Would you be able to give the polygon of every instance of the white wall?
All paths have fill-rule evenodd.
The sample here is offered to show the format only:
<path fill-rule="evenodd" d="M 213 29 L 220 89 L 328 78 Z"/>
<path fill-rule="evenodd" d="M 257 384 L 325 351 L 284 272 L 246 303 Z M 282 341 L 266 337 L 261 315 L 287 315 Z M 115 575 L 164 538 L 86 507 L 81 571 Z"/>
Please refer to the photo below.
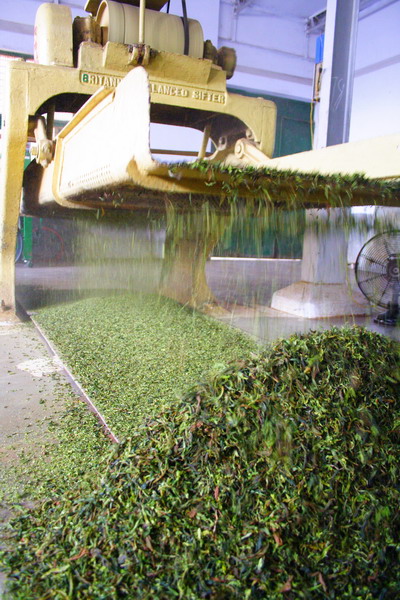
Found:
<path fill-rule="evenodd" d="M 220 46 L 225 45 L 235 47 L 238 58 L 238 65 L 234 76 L 230 82 L 231 86 L 269 94 L 310 101 L 311 97 L 315 46 L 315 36 L 307 36 L 305 32 L 306 18 L 284 14 L 271 15 L 265 11 L 269 4 L 260 0 L 251 3 L 251 8 L 242 11 L 235 15 L 234 6 L 231 0 L 221 0 L 219 42 Z M 311 15 L 316 2 L 323 5 L 323 0 L 311 0 L 307 5 Z"/>
<path fill-rule="evenodd" d="M 400 132 L 400 112 L 399 108 L 400 96 L 400 2 L 399 0 L 368 17 L 360 19 L 359 26 L 352 111 L 350 135 L 350 141 L 369 138 L 377 136 Z"/>
<path fill-rule="evenodd" d="M 220 2 L 217 0 L 186 0 L 188 17 L 199 21 L 203 28 L 204 34 L 204 38 L 212 41 L 215 46 L 218 42 L 218 38 L 220 15 Z M 170 14 L 182 15 L 182 5 L 181 0 L 171 0 L 170 9 Z"/>

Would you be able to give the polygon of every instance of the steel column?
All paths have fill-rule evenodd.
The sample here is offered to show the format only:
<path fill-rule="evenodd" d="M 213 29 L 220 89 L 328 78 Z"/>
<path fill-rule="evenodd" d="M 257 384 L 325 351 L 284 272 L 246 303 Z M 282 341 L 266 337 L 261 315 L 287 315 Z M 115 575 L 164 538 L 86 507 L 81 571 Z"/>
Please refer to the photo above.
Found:
<path fill-rule="evenodd" d="M 352 97 L 359 11 L 359 0 L 328 0 L 326 14 L 323 66 L 320 101 L 316 108 L 316 130 L 314 140 L 314 148 L 316 149 L 349 141 L 349 137 Z"/>
<path fill-rule="evenodd" d="M 353 88 L 355 57 L 356 52 L 359 8 L 359 0 L 337 0 L 334 37 L 331 82 L 327 139 L 327 146 L 348 142 L 349 137 Z"/>

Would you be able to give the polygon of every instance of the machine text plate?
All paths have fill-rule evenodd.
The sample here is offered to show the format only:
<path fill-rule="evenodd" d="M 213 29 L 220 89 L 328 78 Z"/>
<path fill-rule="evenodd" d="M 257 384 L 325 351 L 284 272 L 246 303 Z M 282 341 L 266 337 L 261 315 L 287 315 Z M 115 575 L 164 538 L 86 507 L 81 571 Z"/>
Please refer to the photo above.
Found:
<path fill-rule="evenodd" d="M 226 104 L 226 93 L 212 90 L 204 89 L 199 87 L 183 86 L 178 84 L 160 83 L 154 81 L 150 81 L 150 93 L 163 96 L 189 98 L 209 103 Z M 81 83 L 93 86 L 103 87 L 116 87 L 124 78 L 120 76 L 83 71 L 79 74 Z"/>

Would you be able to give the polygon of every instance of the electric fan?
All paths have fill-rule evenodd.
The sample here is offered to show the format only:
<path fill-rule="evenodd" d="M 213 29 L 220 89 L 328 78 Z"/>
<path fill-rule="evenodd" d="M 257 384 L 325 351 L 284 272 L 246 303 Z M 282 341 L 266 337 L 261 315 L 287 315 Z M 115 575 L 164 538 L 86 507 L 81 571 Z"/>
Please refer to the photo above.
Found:
<path fill-rule="evenodd" d="M 378 315 L 373 321 L 385 325 L 396 325 L 399 319 L 400 275 L 400 230 L 385 232 L 377 235 L 368 240 L 361 249 L 355 262 L 355 272 L 356 280 L 361 291 L 372 304 L 388 309 L 383 313 Z"/>

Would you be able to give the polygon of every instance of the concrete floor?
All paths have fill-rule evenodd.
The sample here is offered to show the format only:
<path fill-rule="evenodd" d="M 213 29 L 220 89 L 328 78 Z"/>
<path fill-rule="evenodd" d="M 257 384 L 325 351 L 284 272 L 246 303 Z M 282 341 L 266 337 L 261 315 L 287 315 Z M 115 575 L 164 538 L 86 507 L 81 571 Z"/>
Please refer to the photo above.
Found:
<path fill-rule="evenodd" d="M 34 444 L 39 450 L 43 443 L 51 438 L 48 428 L 48 417 L 56 419 L 59 411 L 63 408 L 58 399 L 57 389 L 60 381 L 53 376 L 57 373 L 61 373 L 62 367 L 49 352 L 35 328 L 29 323 L 0 320 L 0 464 L 1 468 L 0 479 L 3 483 L 6 471 L 3 467 L 11 464 L 26 446 Z M 12 472 L 8 471 L 8 477 L 12 479 Z"/>
<path fill-rule="evenodd" d="M 24 451 L 28 449 L 37 456 L 42 455 L 45 444 L 55 441 L 54 436 L 49 430 L 49 423 L 57 420 L 58 413 L 63 409 L 60 390 L 61 386 L 66 380 L 62 372 L 62 367 L 49 352 L 46 346 L 36 330 L 30 323 L 23 323 L 15 319 L 11 321 L 0 319 L 0 494 L 0 536 L 11 514 L 7 490 L 20 488 L 24 483 L 18 480 L 16 465 L 23 460 Z M 4 575 L 0 572 L 0 599 L 4 588 Z M 23 503 L 29 504 L 28 500 Z"/>

